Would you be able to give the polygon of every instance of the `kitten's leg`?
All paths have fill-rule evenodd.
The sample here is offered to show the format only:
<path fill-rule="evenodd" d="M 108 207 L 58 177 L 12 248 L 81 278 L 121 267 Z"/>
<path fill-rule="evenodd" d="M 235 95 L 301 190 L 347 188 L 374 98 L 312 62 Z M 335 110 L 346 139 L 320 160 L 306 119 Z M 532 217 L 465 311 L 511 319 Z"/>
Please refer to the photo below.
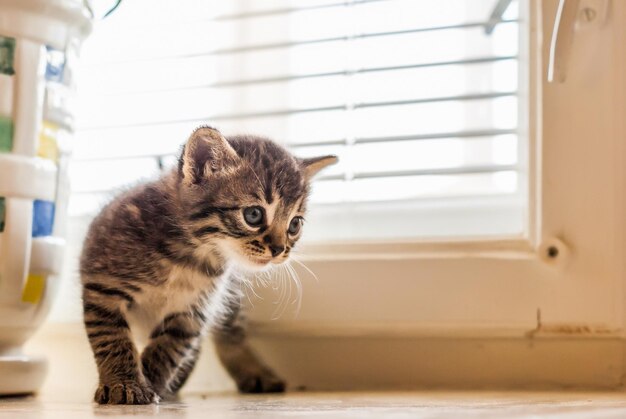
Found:
<path fill-rule="evenodd" d="M 155 328 L 152 334 L 150 343 L 144 350 L 142 357 L 142 364 L 143 372 L 147 380 L 161 397 L 165 397 L 175 394 L 184 384 L 195 365 L 199 352 L 203 330 L 206 319 L 202 313 L 197 310 L 190 312 L 180 312 L 171 314 L 165 317 L 159 326 Z"/>
<path fill-rule="evenodd" d="M 260 360 L 247 343 L 243 318 L 240 303 L 234 300 L 231 304 L 231 314 L 225 319 L 214 327 L 213 334 L 216 349 L 221 362 L 234 380 L 240 392 L 245 393 L 260 393 L 281 392 L 285 391 L 285 382 Z"/>
<path fill-rule="evenodd" d="M 138 362 L 138 353 L 131 339 L 129 326 L 122 311 L 122 307 L 133 302 L 132 291 L 140 289 L 132 286 L 116 287 L 104 284 L 91 278 L 86 278 L 83 285 L 84 321 L 89 341 L 93 351 L 99 374 L 99 385 L 94 397 L 95 401 L 100 404 L 148 404 L 158 400 L 155 393 L 147 385 L 139 369 Z"/>

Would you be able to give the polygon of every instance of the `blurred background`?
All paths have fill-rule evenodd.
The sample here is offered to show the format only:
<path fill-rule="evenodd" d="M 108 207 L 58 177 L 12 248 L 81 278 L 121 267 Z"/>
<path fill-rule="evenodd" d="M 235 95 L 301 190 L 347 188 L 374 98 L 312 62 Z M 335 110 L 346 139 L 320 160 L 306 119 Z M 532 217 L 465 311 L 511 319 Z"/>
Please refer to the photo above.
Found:
<path fill-rule="evenodd" d="M 527 227 L 527 110 L 523 93 L 527 85 L 527 53 L 520 50 L 528 25 L 519 16 L 527 12 L 518 1 L 482 0 L 369 0 L 339 1 L 325 0 L 277 1 L 125 0 L 105 19 L 97 23 L 82 49 L 75 111 L 77 124 L 73 158 L 70 168 L 69 243 L 63 292 L 76 302 L 76 266 L 82 238 L 91 219 L 115 193 L 126 186 L 155 176 L 174 165 L 181 146 L 195 126 L 208 123 L 228 134 L 256 134 L 272 138 L 302 157 L 330 153 L 340 156 L 340 163 L 320 176 L 314 187 L 304 242 L 409 241 L 436 238 L 523 236 Z M 79 309 L 60 305 L 52 313 L 53 320 L 75 318 Z"/>
<path fill-rule="evenodd" d="M 515 234 L 523 233 L 525 146 L 519 94 L 521 71 L 519 1 L 473 0 L 259 1 L 125 0 L 109 17 L 98 23 L 83 47 L 76 109 L 77 135 L 71 174 L 73 195 L 69 213 L 76 219 L 93 215 L 112 192 L 126 184 L 152 177 L 174 164 L 181 145 L 196 126 L 208 123 L 228 134 L 247 133 L 263 135 L 285 144 L 299 157 L 331 153 L 340 156 L 340 164 L 325 173 L 314 187 L 311 228 L 306 229 L 307 240 L 334 241 Z M 503 3 L 507 6 L 490 26 L 484 26 Z"/>

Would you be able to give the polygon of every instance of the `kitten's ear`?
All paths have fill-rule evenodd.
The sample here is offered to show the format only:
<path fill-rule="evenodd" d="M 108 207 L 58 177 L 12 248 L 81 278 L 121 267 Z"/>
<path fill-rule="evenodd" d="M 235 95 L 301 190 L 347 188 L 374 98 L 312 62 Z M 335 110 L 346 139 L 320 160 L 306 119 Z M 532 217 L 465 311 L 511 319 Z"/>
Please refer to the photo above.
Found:
<path fill-rule="evenodd" d="M 305 173 L 307 179 L 310 180 L 314 176 L 320 171 L 326 167 L 338 162 L 337 156 L 331 155 L 317 157 L 311 158 L 301 159 L 301 164 Z"/>
<path fill-rule="evenodd" d="M 210 127 L 200 127 L 193 132 L 184 147 L 179 164 L 179 170 L 185 183 L 190 184 L 196 184 L 201 182 L 205 178 L 217 173 L 221 173 L 226 174 L 230 171 L 238 166 L 240 159 L 233 148 L 218 130 Z"/>

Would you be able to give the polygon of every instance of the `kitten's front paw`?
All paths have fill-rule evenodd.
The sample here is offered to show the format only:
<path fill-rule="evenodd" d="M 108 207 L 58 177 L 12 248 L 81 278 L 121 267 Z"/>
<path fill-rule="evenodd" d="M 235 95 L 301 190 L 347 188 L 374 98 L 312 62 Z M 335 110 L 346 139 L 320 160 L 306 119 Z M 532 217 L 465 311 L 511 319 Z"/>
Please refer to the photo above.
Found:
<path fill-rule="evenodd" d="M 132 405 L 156 403 L 159 401 L 159 397 L 151 388 L 132 381 L 127 381 L 122 383 L 106 384 L 100 384 L 95 394 L 94 399 L 98 404 L 127 404 Z"/>
<path fill-rule="evenodd" d="M 286 387 L 286 383 L 272 372 L 272 371 L 266 370 L 242 376 L 236 381 L 238 389 L 242 393 L 277 393 L 284 392 Z"/>

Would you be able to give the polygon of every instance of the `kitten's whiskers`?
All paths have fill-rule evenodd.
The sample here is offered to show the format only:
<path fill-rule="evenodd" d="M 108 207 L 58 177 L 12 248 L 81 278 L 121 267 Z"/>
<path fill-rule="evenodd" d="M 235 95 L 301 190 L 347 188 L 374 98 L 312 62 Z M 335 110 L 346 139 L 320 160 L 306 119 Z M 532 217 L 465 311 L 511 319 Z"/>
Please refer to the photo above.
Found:
<path fill-rule="evenodd" d="M 297 252 L 292 252 L 290 260 L 295 262 L 308 272 L 319 284 L 319 280 L 315 273 L 311 270 L 301 261 L 297 259 L 298 255 L 297 256 Z"/>
<path fill-rule="evenodd" d="M 297 304 L 296 309 L 295 315 L 298 315 L 301 307 L 302 293 L 302 284 L 299 276 L 297 272 L 294 268 L 290 263 L 286 264 L 286 268 L 291 274 L 292 279 L 295 284 L 297 293 L 296 298 L 292 302 L 292 304 Z"/>

